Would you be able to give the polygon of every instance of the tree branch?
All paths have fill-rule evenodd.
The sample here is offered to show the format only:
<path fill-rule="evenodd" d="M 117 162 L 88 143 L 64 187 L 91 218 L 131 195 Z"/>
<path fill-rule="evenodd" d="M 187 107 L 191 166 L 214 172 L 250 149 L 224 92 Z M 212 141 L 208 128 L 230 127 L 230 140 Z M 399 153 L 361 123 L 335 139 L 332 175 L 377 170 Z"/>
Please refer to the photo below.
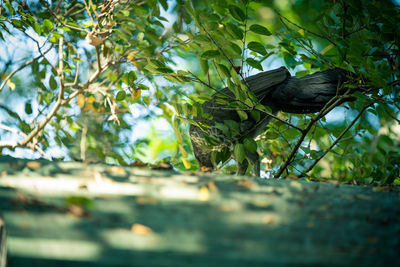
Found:
<path fill-rule="evenodd" d="M 21 136 L 25 138 L 27 137 L 27 135 L 21 131 L 17 129 L 15 129 L 0 123 L 0 128 L 7 131 L 12 132 Z M 47 159 L 51 160 L 49 156 L 36 144 L 32 144 L 32 150 L 34 150 L 36 149 L 41 155 Z M 9 148 L 14 148 L 18 145 L 16 143 L 6 142 L 0 142 L 0 148 L 8 147 Z"/>
<path fill-rule="evenodd" d="M 313 117 L 302 132 L 302 134 L 291 151 L 288 157 L 282 165 L 274 176 L 274 178 L 279 178 L 286 169 L 293 159 L 298 150 L 314 123 L 331 111 L 334 108 L 342 103 L 347 96 L 346 93 L 344 95 L 340 96 L 336 96 L 331 99 L 321 110 L 317 115 Z"/>
<path fill-rule="evenodd" d="M 307 169 L 307 170 L 302 173 L 304 175 L 313 169 L 318 162 L 328 153 L 331 151 L 342 138 L 351 128 L 361 116 L 367 108 L 371 107 L 374 103 L 370 103 L 362 109 L 356 117 L 347 127 L 336 139 L 331 145 L 328 149 L 325 150 L 323 154 L 310 165 Z"/>
<path fill-rule="evenodd" d="M 0 91 L 1 91 L 9 79 L 11 79 L 14 74 L 23 69 L 34 62 L 38 60 L 50 51 L 52 47 L 51 46 L 48 50 L 43 53 L 42 53 L 38 56 L 26 62 L 22 65 L 10 73 L 3 81 L 0 86 Z"/>
<path fill-rule="evenodd" d="M 279 15 L 282 22 L 283 22 L 282 19 L 286 20 L 286 21 L 295 26 L 313 35 L 326 40 L 328 41 L 336 47 L 338 45 L 328 37 L 322 35 L 311 31 L 293 22 L 279 13 L 276 9 L 275 12 Z"/>

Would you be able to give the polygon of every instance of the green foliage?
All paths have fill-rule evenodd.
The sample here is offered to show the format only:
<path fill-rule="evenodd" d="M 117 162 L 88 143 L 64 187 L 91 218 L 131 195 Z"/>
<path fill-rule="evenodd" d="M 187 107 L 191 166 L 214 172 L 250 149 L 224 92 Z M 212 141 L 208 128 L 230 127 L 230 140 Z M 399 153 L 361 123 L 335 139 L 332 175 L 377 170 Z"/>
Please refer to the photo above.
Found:
<path fill-rule="evenodd" d="M 136 2 L 116 1 L 110 6 L 103 8 L 104 1 L 93 1 L 93 6 L 87 7 L 78 1 L 65 1 L 58 4 L 31 0 L 29 8 L 24 8 L 15 0 L 1 3 L 0 36 L 3 48 L 14 46 L 6 40 L 12 35 L 25 41 L 45 39 L 45 44 L 30 48 L 23 71 L 11 72 L 21 66 L 21 61 L 8 65 L 2 57 L 0 91 L 0 111 L 8 121 L 0 121 L 18 130 L 23 141 L 12 143 L 2 133 L 0 149 L 33 148 L 44 155 L 55 146 L 65 149 L 69 157 L 105 161 L 112 163 L 127 164 L 135 160 L 154 161 L 165 155 L 180 169 L 194 169 L 195 163 L 187 133 L 188 123 L 197 125 L 206 132 L 213 127 L 236 142 L 233 149 L 214 150 L 211 161 L 225 164 L 232 156 L 242 163 L 247 152 L 261 152 L 263 158 L 272 163 L 263 167 L 265 171 L 274 173 L 279 167 L 288 163 L 283 174 L 306 176 L 312 179 L 326 178 L 355 183 L 399 183 L 400 144 L 397 137 L 400 109 L 399 38 L 398 25 L 400 10 L 389 1 L 317 1 L 295 1 L 284 6 L 277 1 L 238 1 L 234 0 L 196 1 L 177 1 L 176 7 L 169 7 L 166 0 Z M 303 133 L 294 127 L 305 129 L 314 115 L 298 115 L 278 114 L 279 120 L 273 119 L 266 131 L 256 141 L 246 137 L 247 123 L 251 120 L 257 122 L 272 110 L 261 105 L 241 80 L 254 73 L 273 68 L 271 64 L 279 59 L 299 77 L 318 71 L 338 67 L 352 72 L 351 80 L 343 89 L 356 96 L 357 100 L 346 105 L 345 115 L 334 120 L 323 117 L 313 123 L 298 148 L 294 145 Z M 229 95 L 220 93 L 214 96 L 216 104 L 227 109 L 235 110 L 239 120 L 225 120 L 210 126 L 211 115 L 203 109 L 201 103 L 210 100 L 210 95 L 223 88 L 229 88 Z M 145 138 L 131 138 L 141 121 L 156 121 L 155 116 L 168 122 L 177 139 L 165 140 L 152 127 Z M 169 9 L 175 16 L 172 26 L 168 26 L 163 10 Z M 218 146 L 221 141 L 206 135 L 207 144 L 210 148 Z M 9 101 L 22 101 L 24 114 L 19 114 L 15 106 Z M 294 157 L 287 160 L 293 149 L 297 149 Z M 134 117 L 130 113 L 134 109 L 141 115 Z M 50 60 L 49 53 L 58 54 Z M 355 124 L 348 128 L 355 118 Z"/>

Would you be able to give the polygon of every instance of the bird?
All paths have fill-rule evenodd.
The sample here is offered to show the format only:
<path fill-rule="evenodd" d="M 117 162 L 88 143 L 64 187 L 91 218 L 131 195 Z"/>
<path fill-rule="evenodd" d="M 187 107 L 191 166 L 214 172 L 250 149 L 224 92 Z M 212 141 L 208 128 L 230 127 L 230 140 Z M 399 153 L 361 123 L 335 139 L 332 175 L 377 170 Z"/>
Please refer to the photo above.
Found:
<path fill-rule="evenodd" d="M 214 151 L 227 155 L 235 159 L 237 167 L 236 175 L 245 175 L 249 162 L 253 165 L 253 176 L 260 176 L 260 161 L 258 153 L 253 150 L 252 152 L 246 151 L 244 156 L 241 160 L 235 157 L 234 149 L 236 144 L 242 143 L 247 139 L 253 140 L 267 130 L 269 123 L 273 118 L 265 112 L 259 113 L 259 117 L 250 115 L 251 111 L 244 109 L 245 116 L 240 116 L 236 108 L 227 108 L 226 103 L 238 102 L 232 88 L 226 87 L 212 95 L 210 99 L 202 104 L 203 114 L 210 114 L 207 121 L 208 127 L 203 127 L 198 123 L 192 123 L 198 121 L 204 121 L 204 115 L 195 117 L 189 127 L 189 133 L 195 157 L 201 169 L 206 170 L 213 170 L 216 166 Z M 330 69 L 301 77 L 292 76 L 286 67 L 281 67 L 277 69 L 262 72 L 248 77 L 240 81 L 248 88 L 254 98 L 255 96 L 260 104 L 269 108 L 271 114 L 276 115 L 279 111 L 290 113 L 301 114 L 314 113 L 319 111 L 335 96 L 343 93 L 342 84 L 348 80 L 348 72 L 340 68 Z"/>

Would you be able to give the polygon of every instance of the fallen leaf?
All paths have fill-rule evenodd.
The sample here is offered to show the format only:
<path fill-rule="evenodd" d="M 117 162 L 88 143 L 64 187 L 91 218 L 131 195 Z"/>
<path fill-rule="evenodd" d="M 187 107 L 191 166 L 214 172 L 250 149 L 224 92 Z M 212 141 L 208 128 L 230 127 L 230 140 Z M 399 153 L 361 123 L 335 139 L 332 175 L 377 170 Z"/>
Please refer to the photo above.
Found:
<path fill-rule="evenodd" d="M 255 199 L 250 202 L 250 204 L 254 207 L 252 208 L 257 208 L 262 209 L 269 208 L 270 206 L 269 202 L 267 200 L 263 199 Z"/>
<path fill-rule="evenodd" d="M 136 203 L 139 204 L 156 204 L 160 201 L 159 200 L 153 197 L 145 196 L 140 196 L 136 198 Z"/>
<path fill-rule="evenodd" d="M 96 171 L 92 173 L 94 174 L 93 175 L 95 182 L 100 183 L 114 183 L 114 180 L 108 178 L 103 176 L 100 172 Z"/>
<path fill-rule="evenodd" d="M 31 169 L 37 169 L 41 167 L 41 163 L 37 161 L 30 161 L 26 163 L 26 166 Z"/>
<path fill-rule="evenodd" d="M 253 181 L 245 179 L 242 179 L 237 183 L 241 186 L 250 188 L 256 185 L 255 184 Z"/>
<path fill-rule="evenodd" d="M 89 216 L 89 214 L 84 207 L 83 207 L 79 205 L 72 204 L 67 206 L 68 214 L 72 215 L 76 217 L 85 217 Z"/>
<path fill-rule="evenodd" d="M 131 228 L 131 232 L 140 235 L 147 235 L 153 233 L 153 230 L 150 228 L 144 225 L 135 223 L 136 224 L 133 224 Z"/>
<path fill-rule="evenodd" d="M 268 224 L 276 222 L 276 220 L 275 216 L 271 215 L 265 215 L 262 220 L 262 221 L 264 224 Z"/>
<path fill-rule="evenodd" d="M 204 172 L 212 172 L 212 168 L 204 166 L 201 166 L 201 171 Z"/>
<path fill-rule="evenodd" d="M 306 226 L 307 228 L 311 228 L 314 227 L 314 222 L 312 221 L 308 221 L 310 222 L 307 222 Z"/>
<path fill-rule="evenodd" d="M 126 172 L 122 167 L 118 166 L 113 166 L 109 168 L 106 170 L 112 174 L 117 175 L 121 175 L 121 176 L 126 174 Z"/>
<path fill-rule="evenodd" d="M 234 209 L 233 208 L 230 204 L 226 204 L 222 206 L 221 209 L 222 211 L 226 212 L 230 212 Z"/>
<path fill-rule="evenodd" d="M 210 196 L 208 188 L 205 186 L 201 187 L 201 188 L 199 192 L 199 197 L 200 201 L 208 201 L 210 198 Z"/>
<path fill-rule="evenodd" d="M 294 187 L 298 189 L 302 189 L 303 185 L 302 187 L 302 184 L 296 181 L 291 181 L 290 184 L 290 186 Z"/>
<path fill-rule="evenodd" d="M 214 181 L 209 181 L 207 185 L 208 185 L 209 190 L 214 193 L 219 191 L 217 186 L 216 185 Z"/>

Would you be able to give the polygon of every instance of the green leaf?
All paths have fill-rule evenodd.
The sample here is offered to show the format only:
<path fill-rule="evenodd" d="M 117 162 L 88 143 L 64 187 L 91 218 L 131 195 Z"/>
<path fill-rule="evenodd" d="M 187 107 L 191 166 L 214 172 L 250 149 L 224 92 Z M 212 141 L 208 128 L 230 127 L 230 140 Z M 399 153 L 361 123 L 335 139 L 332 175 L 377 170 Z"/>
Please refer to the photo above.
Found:
<path fill-rule="evenodd" d="M 201 58 L 213 58 L 219 56 L 220 54 L 219 50 L 209 50 L 205 51 L 205 52 L 201 54 Z"/>
<path fill-rule="evenodd" d="M 230 46 L 233 50 L 233 51 L 239 55 L 243 54 L 242 53 L 242 50 L 240 46 L 232 42 L 230 42 Z"/>
<path fill-rule="evenodd" d="M 224 65 L 222 64 L 217 64 L 217 67 L 218 71 L 223 77 L 230 78 L 230 73 L 229 69 Z"/>
<path fill-rule="evenodd" d="M 121 101 L 125 99 L 126 97 L 126 92 L 124 90 L 120 90 L 117 94 L 116 96 L 116 100 L 119 101 Z"/>
<path fill-rule="evenodd" d="M 236 160 L 240 163 L 242 163 L 245 158 L 246 154 L 244 145 L 239 143 L 236 143 L 234 147 L 234 155 Z"/>
<path fill-rule="evenodd" d="M 131 87 L 132 87 L 135 81 L 136 79 L 137 81 L 137 77 L 135 73 L 136 72 L 130 71 L 124 74 L 122 79 L 124 83 Z"/>
<path fill-rule="evenodd" d="M 268 36 L 272 35 L 270 31 L 265 27 L 258 24 L 254 24 L 250 26 L 250 31 L 251 31 L 255 33 L 263 35 Z"/>
<path fill-rule="evenodd" d="M 166 67 L 164 63 L 159 60 L 155 59 L 150 59 L 150 65 L 151 65 L 155 68 L 159 68 Z"/>
<path fill-rule="evenodd" d="M 239 116 L 241 121 L 244 121 L 248 119 L 248 117 L 247 113 L 241 110 L 237 110 L 237 112 Z"/>
<path fill-rule="evenodd" d="M 14 24 L 12 25 L 18 28 L 22 28 L 22 24 L 21 21 L 20 21 L 16 19 L 11 19 L 11 23 Z"/>
<path fill-rule="evenodd" d="M 11 16 L 15 15 L 15 11 L 14 8 L 13 8 L 11 3 L 7 1 L 6 2 L 5 4 Z"/>
<path fill-rule="evenodd" d="M 264 47 L 261 43 L 257 42 L 252 41 L 254 42 L 249 42 L 247 46 L 247 48 L 251 50 L 252 51 L 253 51 L 262 55 L 266 55 L 267 53 L 266 49 Z"/>
<path fill-rule="evenodd" d="M 42 28 L 43 27 L 48 31 L 52 30 L 54 27 L 53 23 L 48 19 L 45 19 L 43 22 Z"/>
<path fill-rule="evenodd" d="M 56 80 L 55 80 L 54 76 L 50 76 L 49 83 L 51 89 L 54 90 L 56 89 L 58 85 L 57 84 Z"/>
<path fill-rule="evenodd" d="M 28 114 L 32 114 L 32 107 L 31 102 L 26 102 L 25 107 L 25 113 Z"/>
<path fill-rule="evenodd" d="M 232 17 L 241 22 L 242 22 L 246 20 L 246 16 L 244 12 L 237 6 L 233 5 L 229 5 L 228 7 L 229 11 L 232 16 Z"/>
<path fill-rule="evenodd" d="M 170 74 L 175 72 L 171 69 L 167 67 L 159 67 L 161 68 L 157 68 L 156 70 L 161 73 L 166 74 Z"/>
<path fill-rule="evenodd" d="M 209 67 L 208 60 L 204 59 L 200 57 L 198 57 L 199 62 L 202 70 L 203 74 L 207 74 L 209 70 Z"/>
<path fill-rule="evenodd" d="M 232 23 L 227 23 L 226 26 L 227 30 L 232 36 L 234 38 L 238 40 L 242 40 L 244 35 L 243 30 L 239 27 Z"/>
<path fill-rule="evenodd" d="M 260 70 L 263 71 L 263 70 L 262 66 L 260 62 L 252 58 L 247 58 L 246 61 L 246 63 L 252 67 Z"/>
<path fill-rule="evenodd" d="M 136 85 L 139 89 L 144 90 L 149 90 L 149 87 L 143 84 L 138 84 Z"/>
<path fill-rule="evenodd" d="M 159 0 L 160 3 L 165 11 L 169 10 L 168 9 L 168 7 L 167 0 Z"/>
<path fill-rule="evenodd" d="M 234 94 L 236 98 L 239 98 L 239 91 L 237 86 L 230 80 L 228 80 L 228 89 Z"/>
<path fill-rule="evenodd" d="M 36 74 L 39 70 L 39 65 L 37 61 L 34 61 L 31 65 L 32 70 L 33 74 Z"/>
<path fill-rule="evenodd" d="M 22 121 L 20 122 L 22 131 L 26 133 L 31 132 L 31 128 L 26 122 Z"/>
<path fill-rule="evenodd" d="M 233 137 L 240 135 L 240 130 L 239 125 L 236 121 L 232 120 L 224 120 L 224 124 L 228 126 Z"/>
<path fill-rule="evenodd" d="M 178 70 L 177 73 L 177 75 L 184 76 L 189 76 L 192 74 L 190 72 L 182 70 Z"/>
<path fill-rule="evenodd" d="M 250 112 L 251 117 L 252 117 L 255 122 L 259 122 L 260 118 L 260 112 L 256 110 L 254 110 Z"/>
<path fill-rule="evenodd" d="M 245 149 L 251 153 L 256 153 L 257 149 L 257 144 L 254 139 L 250 138 L 246 138 L 244 141 L 244 145 Z"/>
<path fill-rule="evenodd" d="M 225 136 L 229 137 L 230 135 L 229 127 L 223 123 L 216 122 L 218 123 L 215 124 L 215 128 L 216 128 L 222 131 Z"/>
<path fill-rule="evenodd" d="M 210 39 L 205 35 L 199 34 L 201 35 L 195 35 L 193 38 L 192 37 L 193 41 L 203 44 L 208 44 L 210 43 Z"/>

